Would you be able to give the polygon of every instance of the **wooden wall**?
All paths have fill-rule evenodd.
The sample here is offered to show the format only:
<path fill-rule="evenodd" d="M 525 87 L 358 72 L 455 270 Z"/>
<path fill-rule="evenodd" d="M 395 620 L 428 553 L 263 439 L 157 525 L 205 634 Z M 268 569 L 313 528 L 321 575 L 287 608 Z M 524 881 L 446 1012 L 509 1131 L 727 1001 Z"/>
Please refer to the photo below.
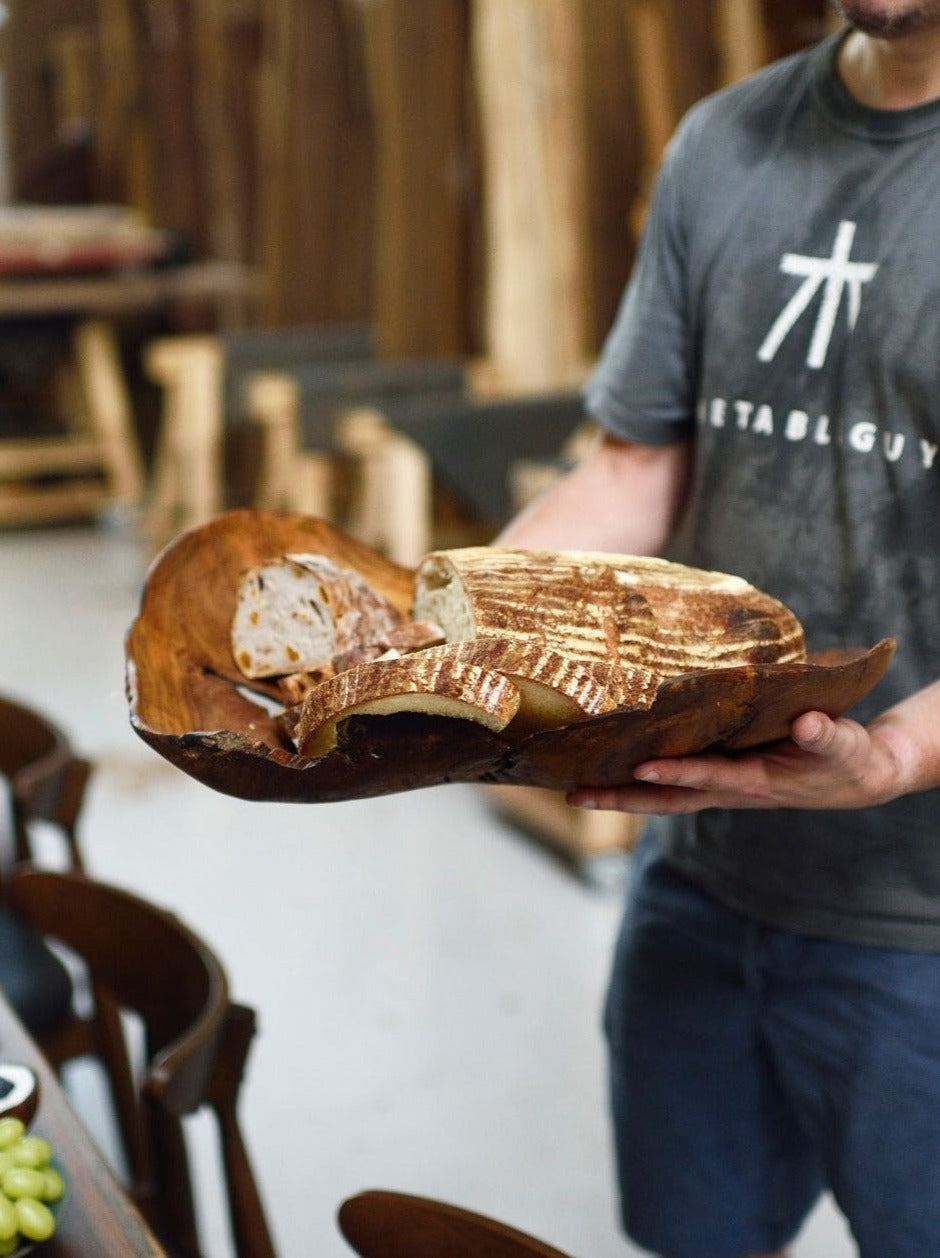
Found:
<path fill-rule="evenodd" d="M 19 195 L 43 194 L 36 173 L 54 154 L 65 172 L 89 177 L 88 196 L 136 204 L 158 224 L 178 229 L 193 255 L 238 259 L 258 268 L 264 290 L 253 319 L 264 324 L 370 322 L 383 354 L 469 354 L 487 364 L 493 390 L 539 387 L 576 377 L 609 326 L 632 260 L 644 189 L 659 146 L 650 133 L 650 69 L 669 91 L 658 122 L 666 132 L 683 107 L 727 77 L 729 52 L 753 58 L 752 46 L 728 40 L 720 22 L 762 19 L 765 58 L 818 38 L 824 26 L 824 0 L 485 0 L 14 0 L 4 43 L 15 189 Z M 634 36 L 637 13 L 665 35 L 665 51 L 650 64 Z"/>

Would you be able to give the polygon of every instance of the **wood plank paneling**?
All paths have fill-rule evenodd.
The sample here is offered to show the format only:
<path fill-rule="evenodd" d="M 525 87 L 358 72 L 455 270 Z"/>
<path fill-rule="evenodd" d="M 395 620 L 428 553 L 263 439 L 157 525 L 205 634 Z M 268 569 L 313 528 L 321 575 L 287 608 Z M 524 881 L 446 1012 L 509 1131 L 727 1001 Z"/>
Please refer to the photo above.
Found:
<path fill-rule="evenodd" d="M 447 354 L 469 350 L 473 333 L 470 285 L 473 206 L 476 180 L 467 87 L 469 14 L 467 0 L 439 0 L 433 5 L 414 4 L 414 0 L 372 0 L 364 9 L 375 146 L 375 212 L 372 242 L 374 266 L 373 306 L 378 352 L 388 355 Z"/>
<path fill-rule="evenodd" d="M 259 73 L 258 207 L 261 238 L 257 256 L 265 284 L 264 321 L 272 325 L 299 322 L 360 322 L 369 320 L 371 304 L 373 190 L 372 126 L 359 7 L 348 0 L 268 0 Z"/>

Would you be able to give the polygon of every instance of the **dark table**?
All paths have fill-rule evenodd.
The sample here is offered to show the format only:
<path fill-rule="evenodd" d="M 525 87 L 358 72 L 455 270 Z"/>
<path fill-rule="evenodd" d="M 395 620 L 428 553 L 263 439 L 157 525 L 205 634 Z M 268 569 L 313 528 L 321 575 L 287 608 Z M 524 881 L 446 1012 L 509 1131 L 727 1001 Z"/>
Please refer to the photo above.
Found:
<path fill-rule="evenodd" d="M 91 1135 L 73 1109 L 49 1065 L 0 992 L 0 1060 L 30 1065 L 40 1081 L 40 1105 L 30 1130 L 49 1139 L 67 1180 L 67 1190 L 54 1236 L 37 1248 L 37 1255 L 48 1258 L 167 1258 L 164 1250 L 155 1239 L 96 1146 Z"/>

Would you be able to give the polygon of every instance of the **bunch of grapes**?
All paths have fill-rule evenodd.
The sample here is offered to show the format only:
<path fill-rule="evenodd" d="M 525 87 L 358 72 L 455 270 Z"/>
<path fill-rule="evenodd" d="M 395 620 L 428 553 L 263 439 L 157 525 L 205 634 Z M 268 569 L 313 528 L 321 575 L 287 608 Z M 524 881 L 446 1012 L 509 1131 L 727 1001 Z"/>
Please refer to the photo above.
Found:
<path fill-rule="evenodd" d="M 17 1117 L 0 1117 L 0 1258 L 13 1254 L 25 1243 L 47 1240 L 55 1230 L 55 1215 L 50 1207 L 60 1200 L 64 1192 L 64 1183 L 61 1175 L 52 1162 L 53 1151 L 48 1141 L 40 1136 L 28 1134 L 25 1124 Z"/>

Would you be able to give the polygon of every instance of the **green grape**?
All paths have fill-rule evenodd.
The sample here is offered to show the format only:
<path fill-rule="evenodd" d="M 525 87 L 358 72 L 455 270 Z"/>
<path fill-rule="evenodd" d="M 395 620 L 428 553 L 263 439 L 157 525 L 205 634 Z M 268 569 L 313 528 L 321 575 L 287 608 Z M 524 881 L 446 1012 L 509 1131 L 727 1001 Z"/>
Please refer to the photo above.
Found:
<path fill-rule="evenodd" d="M 25 1198 L 41 1198 L 45 1183 L 42 1172 L 32 1168 L 14 1166 L 5 1172 L 0 1183 L 0 1189 L 9 1197 L 14 1199 Z"/>
<path fill-rule="evenodd" d="M 55 1231 L 55 1218 L 49 1208 L 43 1203 L 30 1197 L 18 1199 L 14 1204 L 19 1230 L 28 1240 L 41 1241 L 48 1239 Z"/>
<path fill-rule="evenodd" d="M 33 1135 L 25 1135 L 10 1150 L 15 1165 L 38 1169 L 44 1168 L 50 1160 L 52 1155 L 52 1149 L 50 1143 L 42 1137 Z"/>
<path fill-rule="evenodd" d="M 23 1243 L 46 1241 L 56 1230 L 56 1218 L 48 1203 L 57 1203 L 65 1194 L 64 1177 L 52 1163 L 53 1152 L 50 1142 L 42 1137 L 28 1134 L 21 1120 L 9 1117 L 0 1119 L 0 1258 L 7 1258 L 18 1250 Z"/>
<path fill-rule="evenodd" d="M 5 1241 L 15 1237 L 18 1230 L 18 1222 L 13 1202 L 4 1194 L 0 1194 L 0 1241 Z"/>
<path fill-rule="evenodd" d="M 55 1167 L 49 1166 L 43 1168 L 44 1188 L 41 1199 L 49 1204 L 59 1201 L 64 1194 L 65 1187 L 63 1177 Z"/>

